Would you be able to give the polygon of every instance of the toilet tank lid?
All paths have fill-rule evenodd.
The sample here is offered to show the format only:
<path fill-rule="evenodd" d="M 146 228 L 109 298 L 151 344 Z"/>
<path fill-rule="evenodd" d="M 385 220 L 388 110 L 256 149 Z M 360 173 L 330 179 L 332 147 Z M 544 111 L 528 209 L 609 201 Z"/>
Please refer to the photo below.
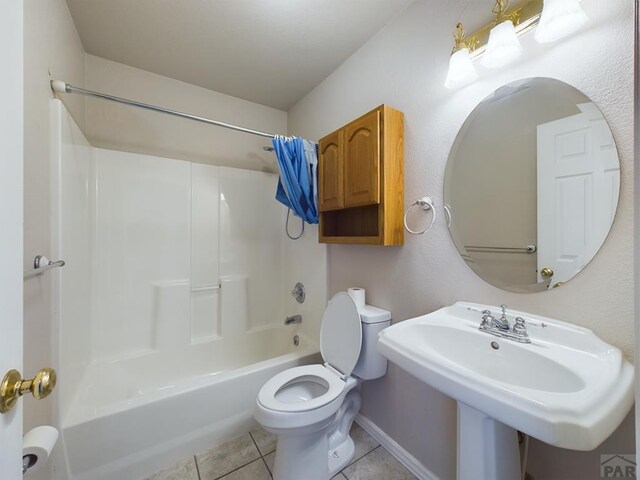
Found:
<path fill-rule="evenodd" d="M 391 312 L 374 306 L 368 305 L 364 305 L 357 308 L 360 315 L 362 323 L 371 324 L 385 322 L 391 319 Z"/>

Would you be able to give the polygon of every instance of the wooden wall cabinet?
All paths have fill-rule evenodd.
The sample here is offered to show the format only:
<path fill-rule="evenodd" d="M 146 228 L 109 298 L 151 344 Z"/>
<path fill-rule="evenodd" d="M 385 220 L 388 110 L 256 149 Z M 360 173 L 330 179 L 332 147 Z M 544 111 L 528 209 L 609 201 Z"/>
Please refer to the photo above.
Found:
<path fill-rule="evenodd" d="M 340 209 L 344 207 L 344 197 L 343 132 L 337 131 L 323 138 L 319 145 L 319 163 L 318 167 L 319 191 L 319 212 Z"/>
<path fill-rule="evenodd" d="M 319 238 L 321 243 L 384 245 L 402 245 L 404 240 L 403 217 L 404 196 L 403 181 L 403 113 L 383 105 L 319 140 L 318 199 L 320 215 L 319 224 Z"/>

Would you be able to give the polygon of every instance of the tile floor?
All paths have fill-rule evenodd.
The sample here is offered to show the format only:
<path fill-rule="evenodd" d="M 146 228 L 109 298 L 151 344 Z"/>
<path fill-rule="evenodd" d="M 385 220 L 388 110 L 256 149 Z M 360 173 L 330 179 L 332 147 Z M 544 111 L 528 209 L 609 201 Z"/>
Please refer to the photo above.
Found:
<path fill-rule="evenodd" d="M 271 472 L 275 456 L 276 437 L 259 428 L 245 435 L 238 437 L 195 456 L 181 461 L 170 467 L 154 474 L 145 480 L 272 480 Z M 351 463 L 341 472 L 334 476 L 332 480 L 417 480 L 414 476 L 401 465 L 399 461 L 395 458 L 358 425 L 354 423 L 350 432 L 355 444 L 355 454 Z"/>

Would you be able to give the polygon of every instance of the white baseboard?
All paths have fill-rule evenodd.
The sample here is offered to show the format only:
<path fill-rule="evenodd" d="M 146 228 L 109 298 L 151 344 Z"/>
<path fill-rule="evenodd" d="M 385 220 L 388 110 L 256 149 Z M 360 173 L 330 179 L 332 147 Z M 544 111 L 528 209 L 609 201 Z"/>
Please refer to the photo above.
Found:
<path fill-rule="evenodd" d="M 407 469 L 420 480 L 439 480 L 439 478 L 413 456 L 411 455 L 374 423 L 369 419 L 361 414 L 358 414 L 355 419 L 358 424 L 398 460 Z"/>

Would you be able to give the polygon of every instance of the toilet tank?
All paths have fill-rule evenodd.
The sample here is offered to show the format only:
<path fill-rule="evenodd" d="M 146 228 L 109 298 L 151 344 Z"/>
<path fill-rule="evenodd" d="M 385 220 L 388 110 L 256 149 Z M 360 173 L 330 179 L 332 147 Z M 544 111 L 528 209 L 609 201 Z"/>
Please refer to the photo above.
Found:
<path fill-rule="evenodd" d="M 364 380 L 370 380 L 380 378 L 386 374 L 388 360 L 378 352 L 377 347 L 378 332 L 391 325 L 391 312 L 369 305 L 363 305 L 358 308 L 362 324 L 362 339 L 361 352 L 355 368 L 352 374 Z"/>

